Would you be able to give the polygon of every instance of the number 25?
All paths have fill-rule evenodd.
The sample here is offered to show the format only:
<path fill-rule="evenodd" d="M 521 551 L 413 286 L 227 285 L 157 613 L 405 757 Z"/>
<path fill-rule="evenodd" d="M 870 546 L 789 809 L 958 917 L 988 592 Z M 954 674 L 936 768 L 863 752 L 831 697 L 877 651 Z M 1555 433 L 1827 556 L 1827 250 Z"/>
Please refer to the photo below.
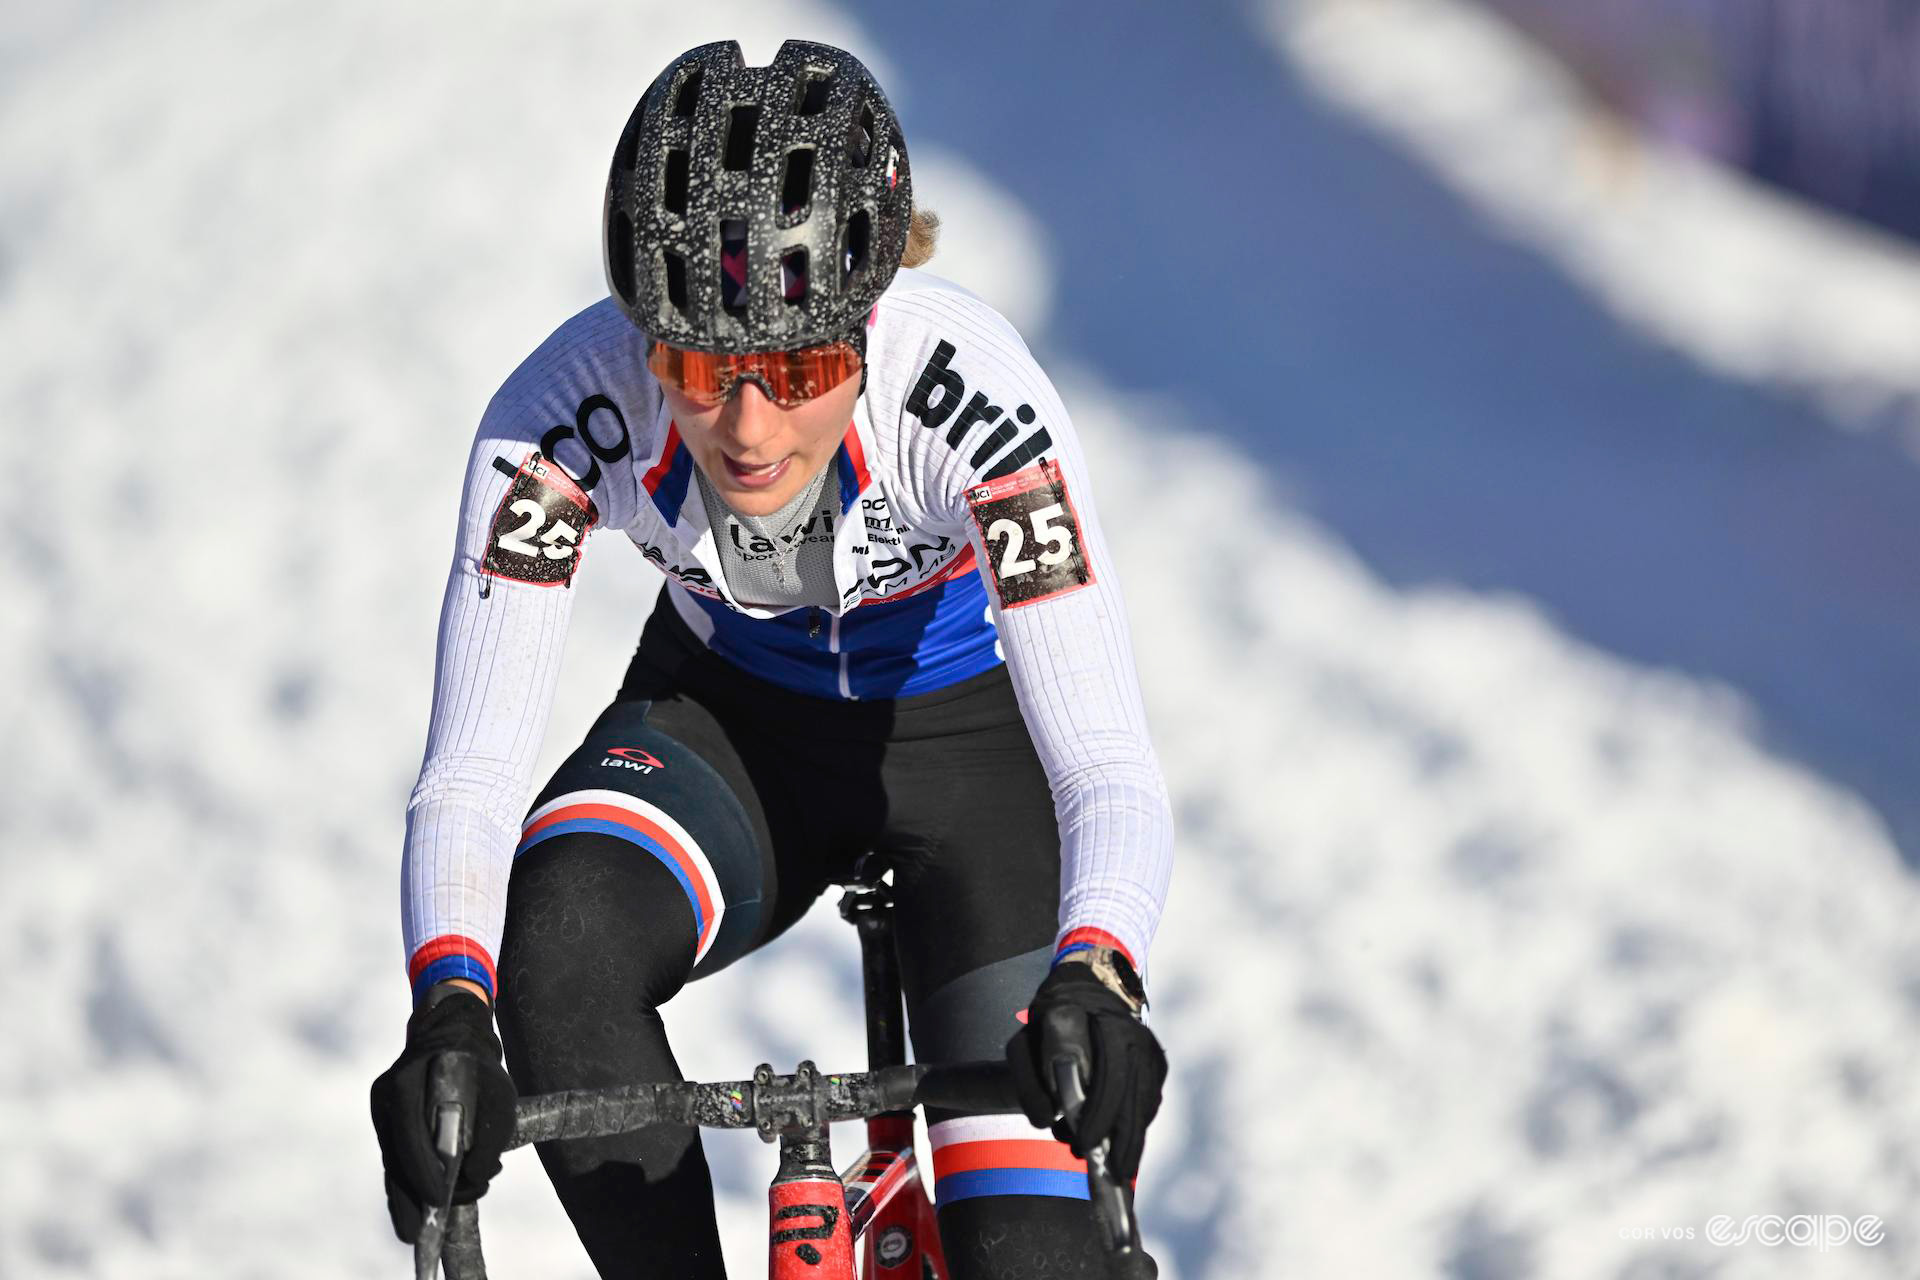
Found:
<path fill-rule="evenodd" d="M 546 517 L 545 509 L 532 499 L 520 499 L 511 504 L 509 510 L 524 517 L 524 523 L 499 537 L 497 543 L 502 549 L 530 557 L 544 556 L 549 559 L 562 560 L 572 555 L 580 533 L 563 519 L 556 518 L 553 525 L 537 536 L 542 546 L 535 546 L 523 536 L 540 527 Z"/>
<path fill-rule="evenodd" d="M 986 530 L 989 540 L 1005 538 L 1006 544 L 999 568 L 999 576 L 1004 579 L 1025 574 L 1042 565 L 1049 566 L 1059 564 L 1073 554 L 1072 534 L 1068 528 L 1053 525 L 1051 521 L 1065 513 L 1062 504 L 1052 503 L 1029 514 L 1036 543 L 1046 543 L 1049 549 L 1038 554 L 1037 560 L 1024 558 L 1020 554 L 1026 539 L 1026 531 L 1015 521 L 1004 517 L 993 521 Z"/>

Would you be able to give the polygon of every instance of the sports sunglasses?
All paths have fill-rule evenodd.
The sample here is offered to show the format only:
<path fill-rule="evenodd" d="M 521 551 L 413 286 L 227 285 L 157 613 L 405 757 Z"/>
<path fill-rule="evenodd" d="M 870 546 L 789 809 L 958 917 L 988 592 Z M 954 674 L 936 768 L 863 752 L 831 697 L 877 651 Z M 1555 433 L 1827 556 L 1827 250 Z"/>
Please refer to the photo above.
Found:
<path fill-rule="evenodd" d="M 842 340 L 792 350 L 741 354 L 725 354 L 688 350 L 650 339 L 647 366 L 662 384 L 703 405 L 720 405 L 729 397 L 742 379 L 752 379 L 772 401 L 784 407 L 797 407 L 829 391 L 860 371 L 863 357 L 852 341 Z"/>

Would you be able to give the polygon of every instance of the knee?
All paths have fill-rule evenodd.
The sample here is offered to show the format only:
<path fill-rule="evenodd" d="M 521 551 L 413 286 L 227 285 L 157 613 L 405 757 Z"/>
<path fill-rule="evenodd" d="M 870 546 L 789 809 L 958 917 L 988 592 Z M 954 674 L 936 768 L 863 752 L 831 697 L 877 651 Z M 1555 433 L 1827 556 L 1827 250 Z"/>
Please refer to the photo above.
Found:
<path fill-rule="evenodd" d="M 600 719 L 584 744 L 561 765 L 535 802 L 525 821 L 510 888 L 509 915 L 515 912 L 522 878 L 529 880 L 527 908 L 550 905 L 531 889 L 548 878 L 555 848 L 567 851 L 567 877 L 619 876 L 625 858 L 636 864 L 629 877 L 658 881 L 660 896 L 682 902 L 690 916 L 691 954 L 707 973 L 748 950 L 759 935 L 768 869 L 761 840 L 740 797 L 702 755 L 646 721 L 646 704 L 615 704 Z M 580 862 L 571 851 L 587 847 L 609 852 L 613 861 L 605 867 Z M 591 903 L 581 905 L 576 915 L 593 911 Z"/>
<path fill-rule="evenodd" d="M 637 1061 L 665 1044 L 656 1011 L 687 982 L 696 965 L 753 925 L 758 900 L 758 849 L 738 801 L 699 756 L 645 723 L 645 704 L 615 704 L 544 789 L 526 819 L 509 882 L 498 974 L 498 1018 L 511 1070 L 543 1078 L 557 1074 L 577 1083 L 598 1074 L 594 1064 Z"/>
<path fill-rule="evenodd" d="M 518 858 L 511 880 L 501 953 L 496 1014 L 509 1071 L 522 1092 L 609 1085 L 630 1079 L 665 1078 L 672 1066 L 658 1009 L 684 985 L 693 963 L 694 935 L 691 915 L 671 879 L 650 859 L 637 858 L 604 837 L 560 837 Z"/>
<path fill-rule="evenodd" d="M 503 1016 L 520 1016 L 559 1003 L 578 1003 L 589 998 L 628 1010 L 654 1011 L 680 989 L 692 970 L 697 942 L 694 914 L 674 877 L 654 859 L 615 838 L 595 833 L 573 833 L 544 842 L 518 856 L 511 875 L 499 967 L 499 1001 Z"/>

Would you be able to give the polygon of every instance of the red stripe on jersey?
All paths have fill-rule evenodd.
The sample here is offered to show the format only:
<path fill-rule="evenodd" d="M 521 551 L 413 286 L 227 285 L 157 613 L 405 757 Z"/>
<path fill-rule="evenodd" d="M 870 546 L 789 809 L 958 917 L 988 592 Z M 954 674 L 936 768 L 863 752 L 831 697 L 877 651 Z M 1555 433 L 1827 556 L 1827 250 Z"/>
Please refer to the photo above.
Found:
<path fill-rule="evenodd" d="M 643 487 L 649 495 L 654 494 L 674 462 L 676 453 L 682 446 L 681 440 L 676 423 L 670 423 L 669 431 L 658 462 L 643 475 L 642 482 Z"/>

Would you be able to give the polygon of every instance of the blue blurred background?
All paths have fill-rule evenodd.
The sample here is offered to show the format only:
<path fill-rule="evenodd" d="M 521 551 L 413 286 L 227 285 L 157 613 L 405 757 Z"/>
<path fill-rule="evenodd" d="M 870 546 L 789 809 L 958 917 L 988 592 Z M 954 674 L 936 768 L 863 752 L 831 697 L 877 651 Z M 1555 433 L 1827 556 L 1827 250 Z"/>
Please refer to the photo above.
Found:
<path fill-rule="evenodd" d="M 1909 235 L 1920 233 L 1920 11 L 1908 0 L 1857 0 L 1835 5 L 1812 0 L 1626 0 L 1597 7 L 1558 0 L 1488 0 L 1494 8 L 1563 59 L 1593 93 L 1659 137 L 1687 146 L 1831 207 Z"/>
<path fill-rule="evenodd" d="M 975 4 L 912 8 L 868 1 L 851 6 L 897 68 L 915 137 L 952 147 L 1035 208 L 1060 212 L 1046 227 L 1061 282 L 1049 347 L 1095 367 L 1116 386 L 1169 395 L 1201 426 L 1228 433 L 1288 499 L 1334 530 L 1393 584 L 1451 583 L 1524 593 L 1580 638 L 1628 659 L 1721 680 L 1752 700 L 1767 742 L 1868 798 L 1887 819 L 1909 865 L 1920 859 L 1920 447 L 1912 392 L 1873 411 L 1904 430 L 1837 430 L 1808 396 L 1724 378 L 1607 309 L 1548 256 L 1514 240 L 1404 151 L 1327 105 L 1269 45 L 1275 4 L 1103 5 L 1037 4 L 991 15 Z M 1842 213 L 1920 235 L 1920 5 L 1889 0 L 1737 0 L 1591 5 L 1572 0 L 1498 0 L 1593 92 L 1664 138 L 1697 148 Z"/>

